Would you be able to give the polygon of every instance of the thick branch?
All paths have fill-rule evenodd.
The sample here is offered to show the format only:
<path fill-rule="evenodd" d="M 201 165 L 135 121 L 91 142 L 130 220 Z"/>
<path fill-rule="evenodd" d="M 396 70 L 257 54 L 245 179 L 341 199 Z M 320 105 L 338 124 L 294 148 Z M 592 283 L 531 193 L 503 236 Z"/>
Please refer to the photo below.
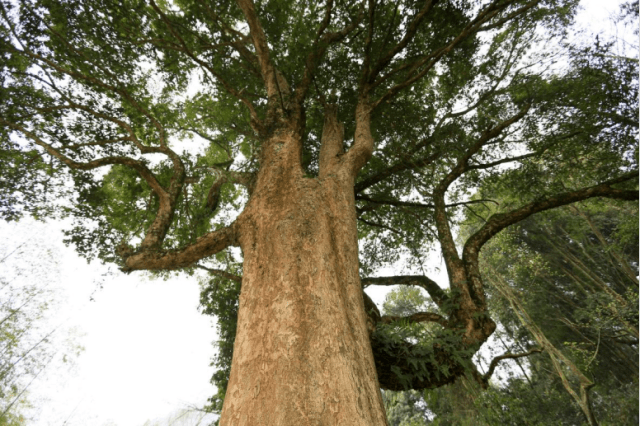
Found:
<path fill-rule="evenodd" d="M 354 144 L 344 156 L 345 161 L 344 164 L 351 176 L 355 177 L 360 169 L 366 164 L 373 154 L 374 144 L 370 123 L 371 115 L 371 110 L 367 97 L 361 97 L 356 108 L 355 115 L 356 126 L 354 138 Z"/>
<path fill-rule="evenodd" d="M 145 250 L 138 252 L 134 252 L 129 248 L 125 246 L 120 246 L 118 254 L 125 258 L 125 267 L 121 270 L 128 272 L 135 270 L 173 270 L 188 267 L 193 265 L 198 261 L 221 251 L 228 247 L 237 245 L 236 239 L 237 235 L 237 231 L 235 223 L 231 225 L 209 233 L 201 237 L 194 243 L 184 248 L 173 251 L 167 251 Z"/>
<path fill-rule="evenodd" d="M 331 173 L 332 169 L 337 165 L 338 156 L 344 153 L 343 149 L 344 127 L 338 120 L 337 115 L 337 105 L 333 104 L 325 104 L 324 124 L 322 132 L 321 143 L 319 158 L 319 167 L 320 177 L 323 177 Z"/>
<path fill-rule="evenodd" d="M 278 83 L 275 69 L 271 61 L 266 36 L 260 23 L 252 0 L 237 0 L 238 5 L 242 11 L 249 26 L 250 30 L 250 34 L 256 53 L 269 99 L 279 96 Z"/>
<path fill-rule="evenodd" d="M 445 261 L 450 278 L 459 290 L 463 290 L 468 287 L 465 275 L 462 268 L 461 260 L 458 254 L 446 211 L 445 194 L 451 184 L 469 168 L 469 162 L 470 158 L 481 150 L 484 145 L 501 134 L 503 130 L 507 128 L 524 117 L 530 108 L 531 104 L 527 104 L 515 115 L 492 128 L 483 132 L 478 140 L 468 148 L 463 156 L 459 158 L 456 164 L 453 168 L 438 184 L 434 191 L 434 200 L 435 212 L 434 216 L 439 240 L 441 244 L 443 256 Z"/>
<path fill-rule="evenodd" d="M 362 286 L 375 285 L 389 286 L 394 285 L 412 285 L 421 287 L 428 292 L 432 299 L 439 307 L 443 307 L 449 300 L 448 296 L 440 286 L 434 281 L 425 276 L 419 275 L 413 276 L 399 276 L 377 277 L 368 277 L 361 280 Z"/>

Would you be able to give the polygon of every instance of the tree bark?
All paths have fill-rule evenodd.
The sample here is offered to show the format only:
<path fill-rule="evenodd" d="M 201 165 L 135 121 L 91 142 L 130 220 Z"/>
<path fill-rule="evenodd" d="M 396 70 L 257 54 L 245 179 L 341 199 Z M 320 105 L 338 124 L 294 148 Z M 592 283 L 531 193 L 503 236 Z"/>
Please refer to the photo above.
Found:
<path fill-rule="evenodd" d="M 321 173 L 318 178 L 305 178 L 299 163 L 300 137 L 292 125 L 276 131 L 262 146 L 261 165 L 253 195 L 238 220 L 239 241 L 244 257 L 242 287 L 239 304 L 238 325 L 230 377 L 220 421 L 221 426 L 257 425 L 350 425 L 374 426 L 387 425 L 367 329 L 359 271 L 353 168 L 335 142 L 343 136 L 334 111 L 329 111 L 325 124 Z"/>

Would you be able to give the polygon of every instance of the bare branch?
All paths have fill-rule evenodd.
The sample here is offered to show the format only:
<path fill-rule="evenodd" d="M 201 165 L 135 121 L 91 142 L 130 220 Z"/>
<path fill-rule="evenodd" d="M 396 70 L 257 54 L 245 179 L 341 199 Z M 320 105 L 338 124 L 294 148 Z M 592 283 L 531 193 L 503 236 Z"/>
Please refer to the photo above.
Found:
<path fill-rule="evenodd" d="M 539 353 L 543 352 L 543 348 L 537 348 L 537 347 L 523 353 L 519 353 L 515 354 L 508 352 L 502 355 L 493 358 L 491 362 L 488 371 L 480 378 L 484 383 L 488 383 L 489 380 L 493 374 L 499 362 L 500 362 L 506 359 L 516 359 L 529 356 L 534 353 Z"/>

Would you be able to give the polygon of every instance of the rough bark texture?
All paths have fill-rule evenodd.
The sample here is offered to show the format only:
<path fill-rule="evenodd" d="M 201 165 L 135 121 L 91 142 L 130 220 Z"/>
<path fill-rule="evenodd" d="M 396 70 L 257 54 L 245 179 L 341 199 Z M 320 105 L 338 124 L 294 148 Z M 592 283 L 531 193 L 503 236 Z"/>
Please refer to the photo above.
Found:
<path fill-rule="evenodd" d="M 358 268 L 358 251 L 352 166 L 348 167 L 344 156 L 332 139 L 342 139 L 342 131 L 331 112 L 325 124 L 323 168 L 318 179 L 304 178 L 299 163 L 299 137 L 293 130 L 280 130 L 263 144 L 262 163 L 254 194 L 238 220 L 239 240 L 244 256 L 242 291 L 240 297 L 238 325 L 230 378 L 220 422 L 221 426 L 238 425 L 347 425 L 378 426 L 386 423 L 368 332 Z"/>

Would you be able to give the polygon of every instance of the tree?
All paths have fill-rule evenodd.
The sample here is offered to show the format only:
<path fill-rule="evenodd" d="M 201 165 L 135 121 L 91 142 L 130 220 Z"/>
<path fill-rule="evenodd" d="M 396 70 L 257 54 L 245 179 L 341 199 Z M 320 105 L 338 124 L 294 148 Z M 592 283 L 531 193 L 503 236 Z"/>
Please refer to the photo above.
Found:
<path fill-rule="evenodd" d="M 489 312 L 477 256 L 484 244 L 505 228 L 539 212 L 593 197 L 637 200 L 637 82 L 634 63 L 610 54 L 605 43 L 580 51 L 559 46 L 577 6 L 577 0 L 386 1 L 262 1 L 25 0 L 17 4 L 2 0 L 0 121 L 3 168 L 3 215 L 10 220 L 24 213 L 73 215 L 78 221 L 68 235 L 82 255 L 118 263 L 124 272 L 208 269 L 213 275 L 230 278 L 240 260 L 224 252 L 240 246 L 242 278 L 232 364 L 220 424 L 386 424 L 379 387 L 394 390 L 435 388 L 450 383 L 473 367 L 471 357 L 496 329 Z M 425 345 L 376 329 L 377 324 L 400 320 L 381 316 L 363 295 L 362 284 L 407 284 L 423 287 L 438 309 L 409 316 L 404 322 L 433 322 L 440 329 Z M 497 179 L 514 195 L 513 202 L 500 204 L 458 252 L 453 235 L 459 209 L 492 201 L 469 198 L 476 186 Z M 376 269 L 407 254 L 410 265 L 420 265 L 429 249 L 438 246 L 450 277 L 448 293 L 424 275 L 373 277 Z M 564 66 L 553 66 L 558 51 L 566 53 Z M 73 190 L 63 176 L 73 178 Z"/>
<path fill-rule="evenodd" d="M 34 232 L 27 236 L 23 235 L 18 236 L 7 227 L 3 227 L 0 247 L 0 425 L 22 425 L 34 416 L 33 408 L 37 408 L 37 400 L 31 392 L 36 384 L 45 378 L 46 373 L 65 364 L 71 365 L 82 350 L 69 330 L 53 322 L 61 297 L 59 286 L 59 276 L 58 261 L 53 255 L 54 248 L 46 239 L 46 235 L 38 235 Z M 33 226 L 42 233 L 42 226 Z M 37 258 L 39 263 L 34 265 L 33 260 Z"/>
<path fill-rule="evenodd" d="M 534 345 L 545 348 L 546 355 L 531 365 L 531 386 L 521 386 L 516 395 L 521 396 L 535 385 L 566 392 L 567 404 L 575 403 L 589 424 L 597 424 L 598 418 L 606 424 L 628 424 L 638 420 L 638 412 L 636 406 L 638 382 L 638 279 L 637 207 L 608 201 L 580 203 L 530 218 L 522 222 L 508 234 L 494 240 L 485 252 L 483 260 L 492 294 L 504 300 L 508 307 L 499 316 L 509 340 L 522 347 Z M 553 423 L 572 424 L 581 420 L 579 411 L 577 416 L 567 416 L 566 423 L 559 418 Z M 529 419 L 535 417 L 534 412 L 551 411 L 533 407 L 531 411 L 522 413 Z"/>

